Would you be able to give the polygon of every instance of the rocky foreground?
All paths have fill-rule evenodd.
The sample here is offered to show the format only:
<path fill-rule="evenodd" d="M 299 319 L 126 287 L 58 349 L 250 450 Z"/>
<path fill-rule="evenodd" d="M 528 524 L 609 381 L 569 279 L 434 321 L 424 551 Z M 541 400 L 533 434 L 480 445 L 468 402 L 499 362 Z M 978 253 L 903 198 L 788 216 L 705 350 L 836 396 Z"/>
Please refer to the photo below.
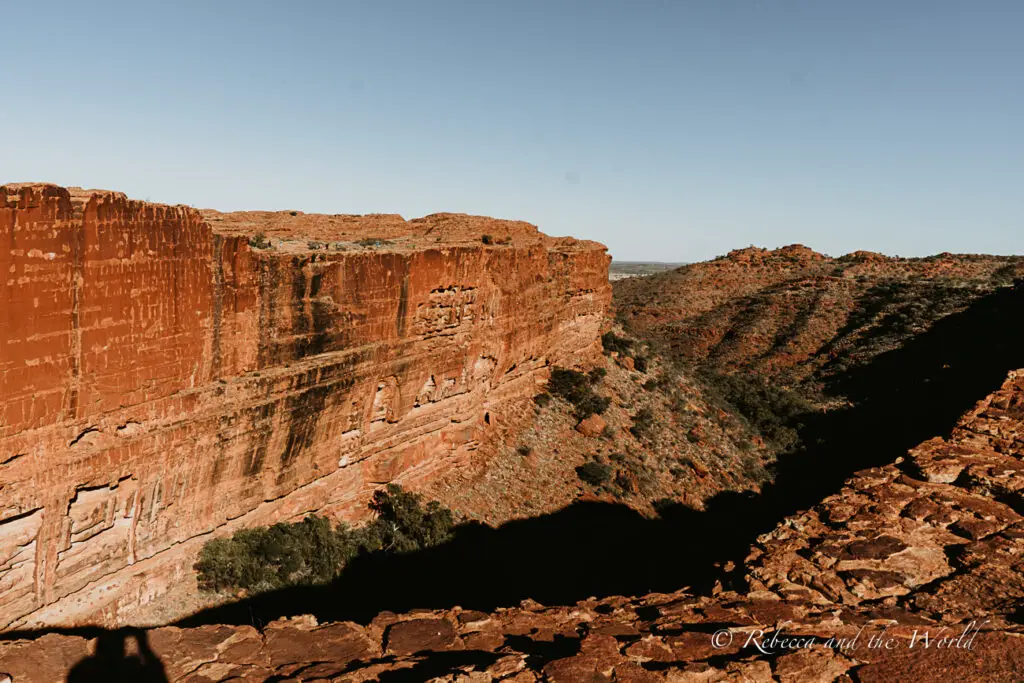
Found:
<path fill-rule="evenodd" d="M 378 615 L 367 627 L 351 623 L 318 623 L 308 615 L 277 621 L 260 630 L 250 626 L 208 626 L 188 629 L 160 628 L 138 634 L 143 650 L 158 657 L 167 679 L 189 681 L 601 681 L 931 681 L 952 677 L 973 681 L 1018 681 L 1024 671 L 1024 516 L 1024 371 L 1018 371 L 962 418 L 949 438 L 926 441 L 892 464 L 858 472 L 837 492 L 809 510 L 788 518 L 756 542 L 742 568 L 743 588 L 697 595 L 686 592 L 585 600 L 573 606 L 547 607 L 529 602 L 489 614 L 461 609 Z M 119 643 L 124 634 L 50 635 L 0 644 L 0 668 L 18 681 L 60 681 L 75 666 L 78 672 L 103 671 L 104 662 L 89 658 L 99 644 Z M 129 656 L 139 649 L 134 636 L 127 639 Z M 544 571 L 544 557 L 537 557 L 537 570 Z"/>

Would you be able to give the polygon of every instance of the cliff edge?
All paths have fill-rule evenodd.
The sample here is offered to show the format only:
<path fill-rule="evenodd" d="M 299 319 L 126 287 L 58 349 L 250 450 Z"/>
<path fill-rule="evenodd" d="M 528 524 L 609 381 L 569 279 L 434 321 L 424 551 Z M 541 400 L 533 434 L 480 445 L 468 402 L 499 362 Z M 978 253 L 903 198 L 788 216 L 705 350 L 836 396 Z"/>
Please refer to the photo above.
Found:
<path fill-rule="evenodd" d="M 599 243 L 547 237 L 530 224 L 443 213 L 408 222 L 396 216 L 317 216 L 288 211 L 229 214 L 135 201 L 120 193 L 34 184 L 0 186 L 0 589 L 0 626 L 13 627 L 125 623 L 131 612 L 190 576 L 195 553 L 208 538 L 247 526 L 296 519 L 314 511 L 347 519 L 360 514 L 371 491 L 390 480 L 414 484 L 470 459 L 507 399 L 533 394 L 554 362 L 571 364 L 599 352 L 599 329 L 610 302 L 607 250 Z"/>

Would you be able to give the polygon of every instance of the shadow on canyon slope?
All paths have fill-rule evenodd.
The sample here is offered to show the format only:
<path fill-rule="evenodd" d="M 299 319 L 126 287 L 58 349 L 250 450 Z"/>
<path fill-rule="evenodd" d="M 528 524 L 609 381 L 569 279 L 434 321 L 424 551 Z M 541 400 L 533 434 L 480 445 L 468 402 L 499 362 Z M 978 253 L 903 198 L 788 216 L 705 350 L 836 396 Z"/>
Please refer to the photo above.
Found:
<path fill-rule="evenodd" d="M 380 612 L 459 606 L 487 611 L 531 598 L 543 604 L 569 604 L 589 596 L 630 595 L 689 588 L 707 592 L 715 580 L 732 581 L 719 567 L 730 559 L 739 565 L 757 536 L 772 529 L 784 516 L 812 506 L 837 490 L 854 471 L 891 463 L 911 447 L 934 436 L 947 436 L 961 415 L 1002 384 L 1008 371 L 1024 366 L 1024 288 L 1020 285 L 984 296 L 966 310 L 939 320 L 933 327 L 896 350 L 881 355 L 833 380 L 828 393 L 849 397 L 855 407 L 805 417 L 801 451 L 780 459 L 776 479 L 759 495 L 729 492 L 716 495 L 701 512 L 678 504 L 665 509 L 657 520 L 647 519 L 623 505 L 590 502 L 575 504 L 553 514 L 507 523 L 496 529 L 478 524 L 460 525 L 453 542 L 407 555 L 366 555 L 351 563 L 336 582 L 328 586 L 285 589 L 204 611 L 180 621 L 179 626 L 218 623 L 262 624 L 281 616 L 310 613 L 322 620 L 367 621 Z"/>

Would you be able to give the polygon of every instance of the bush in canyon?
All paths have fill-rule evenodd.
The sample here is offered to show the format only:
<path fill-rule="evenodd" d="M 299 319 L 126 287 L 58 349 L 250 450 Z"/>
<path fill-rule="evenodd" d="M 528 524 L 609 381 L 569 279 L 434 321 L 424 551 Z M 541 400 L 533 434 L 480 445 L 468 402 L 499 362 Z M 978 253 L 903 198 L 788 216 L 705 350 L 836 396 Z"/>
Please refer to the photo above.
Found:
<path fill-rule="evenodd" d="M 633 344 L 632 340 L 625 338 L 610 331 L 602 334 L 602 344 L 603 348 L 606 353 L 617 352 L 621 354 L 625 354 L 629 352 Z"/>
<path fill-rule="evenodd" d="M 612 477 L 614 470 L 611 466 L 595 461 L 590 461 L 574 469 L 578 476 L 582 481 L 592 486 L 597 487 L 607 483 Z"/>
<path fill-rule="evenodd" d="M 787 450 L 796 446 L 799 439 L 800 417 L 815 410 L 811 403 L 794 392 L 777 386 L 764 377 L 753 375 L 705 373 L 702 378 L 707 386 L 722 400 L 734 408 L 767 443 L 780 450 Z"/>
<path fill-rule="evenodd" d="M 574 370 L 559 368 L 553 368 L 548 384 L 549 392 L 562 398 L 574 406 L 576 417 L 582 420 L 593 414 L 600 414 L 604 412 L 610 403 L 610 399 L 596 394 L 592 388 L 592 378 L 586 374 Z"/>
<path fill-rule="evenodd" d="M 240 530 L 230 537 L 210 540 L 203 548 L 195 565 L 200 589 L 207 591 L 244 590 L 255 593 L 296 585 L 324 584 L 336 578 L 346 564 L 360 554 L 374 552 L 408 552 L 443 543 L 451 538 L 454 521 L 451 511 L 434 501 L 424 504 L 422 497 L 390 483 L 385 489 L 376 491 L 368 507 L 375 513 L 375 519 L 363 527 L 353 528 L 342 522 L 333 527 L 327 518 L 312 515 L 297 523 L 279 523 L 271 526 Z"/>
<path fill-rule="evenodd" d="M 375 492 L 368 507 L 377 514 L 375 520 L 359 530 L 363 547 L 369 551 L 382 550 L 388 552 L 408 552 L 440 544 L 451 539 L 454 520 L 452 512 L 436 501 L 431 501 L 424 506 L 422 496 L 389 483 L 386 488 Z"/>
<path fill-rule="evenodd" d="M 345 524 L 332 529 L 329 519 L 313 515 L 297 523 L 279 523 L 269 527 L 239 530 L 230 538 L 215 539 L 207 543 L 202 550 L 195 568 L 198 573 L 200 587 L 205 590 L 220 590 L 244 588 L 255 591 L 270 590 L 289 585 L 325 583 L 335 577 L 339 568 L 359 552 L 358 540 Z"/>
<path fill-rule="evenodd" d="M 642 407 L 632 418 L 633 424 L 629 430 L 633 436 L 639 439 L 645 440 L 650 437 L 654 424 L 654 412 L 648 407 Z"/>

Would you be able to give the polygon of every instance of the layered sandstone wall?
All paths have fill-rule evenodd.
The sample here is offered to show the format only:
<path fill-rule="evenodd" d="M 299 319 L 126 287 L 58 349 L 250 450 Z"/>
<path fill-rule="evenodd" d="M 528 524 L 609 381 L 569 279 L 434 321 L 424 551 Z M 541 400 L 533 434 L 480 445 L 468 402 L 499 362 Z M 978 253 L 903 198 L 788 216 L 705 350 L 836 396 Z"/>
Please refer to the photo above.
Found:
<path fill-rule="evenodd" d="M 189 574 L 197 550 L 211 535 L 316 511 L 352 518 L 375 486 L 392 480 L 415 481 L 466 461 L 499 414 L 503 400 L 532 393 L 551 363 L 571 363 L 597 351 L 600 324 L 610 301 L 605 248 L 597 243 L 550 239 L 526 224 L 444 215 L 388 226 L 393 243 L 367 249 L 350 243 L 327 250 L 306 248 L 304 239 L 269 249 L 251 249 L 243 228 L 275 224 L 273 215 L 260 214 L 258 220 L 130 201 L 122 194 L 33 185 L 0 187 L 0 623 L 9 627 L 91 622 L 115 623 Z M 381 218 L 308 219 L 288 228 L 295 234 L 314 224 L 317 237 L 355 239 L 380 229 Z M 480 229 L 506 235 L 505 244 L 482 245 Z"/>

